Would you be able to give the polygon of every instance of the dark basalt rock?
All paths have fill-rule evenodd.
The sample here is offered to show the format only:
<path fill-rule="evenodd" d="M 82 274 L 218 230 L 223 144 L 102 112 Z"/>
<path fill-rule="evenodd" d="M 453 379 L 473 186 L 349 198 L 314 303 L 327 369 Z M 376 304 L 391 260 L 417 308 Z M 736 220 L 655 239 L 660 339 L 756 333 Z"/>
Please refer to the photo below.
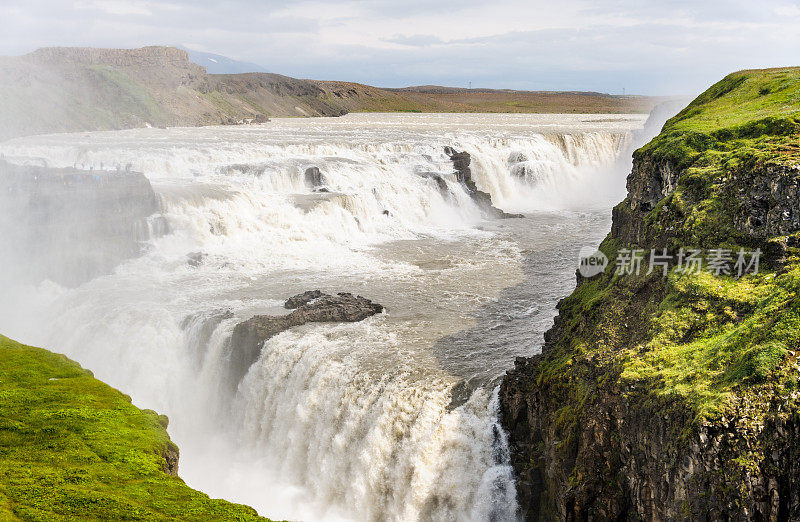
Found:
<path fill-rule="evenodd" d="M 290 328 L 312 322 L 357 322 L 384 311 L 383 306 L 361 296 L 355 296 L 350 293 L 341 293 L 331 295 L 315 290 L 296 295 L 287 300 L 284 306 L 294 310 L 289 314 L 282 316 L 258 315 L 235 326 L 230 342 L 231 355 L 230 364 L 230 378 L 232 386 L 236 386 L 252 364 L 257 360 L 264 341 Z"/>
<path fill-rule="evenodd" d="M 464 151 L 459 152 L 449 146 L 445 146 L 444 151 L 453 163 L 456 174 L 457 181 L 463 185 L 466 191 L 482 210 L 493 217 L 500 218 L 516 218 L 525 217 L 521 214 L 513 214 L 507 213 L 495 207 L 492 202 L 491 195 L 478 189 L 472 178 L 472 174 L 470 166 L 471 161 L 471 157 L 469 153 Z"/>
<path fill-rule="evenodd" d="M 186 255 L 187 260 L 187 264 L 192 267 L 199 267 L 207 256 L 207 254 L 202 252 L 191 252 Z"/>
<path fill-rule="evenodd" d="M 323 175 L 318 167 L 310 167 L 305 170 L 304 175 L 305 183 L 313 190 L 320 190 L 325 184 L 325 179 Z"/>
<path fill-rule="evenodd" d="M 310 291 L 307 291 L 289 298 L 284 304 L 285 309 L 295 309 L 299 307 L 309 303 L 309 302 L 324 296 L 325 294 L 319 290 L 314 290 Z"/>
<path fill-rule="evenodd" d="M 535 181 L 531 179 L 533 172 L 528 163 L 529 159 L 523 152 L 512 152 L 507 160 L 510 171 L 511 174 L 516 177 L 529 182 Z"/>
<path fill-rule="evenodd" d="M 165 449 L 163 454 L 164 462 L 162 469 L 166 474 L 177 477 L 179 472 L 179 459 L 180 455 L 178 446 L 170 441 Z"/>
<path fill-rule="evenodd" d="M 433 180 L 436 184 L 442 197 L 446 199 L 451 199 L 452 195 L 448 186 L 441 174 L 434 172 L 420 172 L 419 175 L 424 178 Z"/>
<path fill-rule="evenodd" d="M 510 171 L 512 175 L 522 180 L 524 180 L 529 184 L 533 182 L 538 181 L 533 177 L 535 172 L 527 162 L 521 162 L 523 163 L 518 163 L 511 166 Z"/>
<path fill-rule="evenodd" d="M 781 246 L 769 242 L 770 238 L 792 234 L 800 229 L 800 168 L 793 166 L 760 165 L 753 168 L 741 168 L 731 171 L 726 179 L 720 180 L 721 196 L 734 202 L 726 211 L 726 218 L 732 226 L 733 240 L 762 249 L 765 261 L 775 263 L 783 256 Z M 679 182 L 687 173 L 669 162 L 654 162 L 647 158 L 638 158 L 627 181 L 628 199 L 613 209 L 612 234 L 624 243 L 639 245 L 646 248 L 660 248 L 670 246 L 671 242 L 681 241 L 682 223 L 686 218 L 677 214 L 669 200 Z M 662 200 L 664 204 L 658 219 L 663 225 L 657 233 L 646 226 L 646 217 Z M 686 203 L 697 204 L 706 195 L 698 189 L 697 194 L 689 193 L 681 195 Z M 713 242 L 693 245 L 704 248 L 716 248 L 719 244 Z"/>
<path fill-rule="evenodd" d="M 509 156 L 508 161 L 509 165 L 512 165 L 528 161 L 528 156 L 521 152 L 512 152 Z"/>
<path fill-rule="evenodd" d="M 593 405 L 580 425 L 571 430 L 567 441 L 557 426 L 558 408 L 564 404 L 556 393 L 538 385 L 543 354 L 528 358 L 519 358 L 503 380 L 500 388 L 501 422 L 508 432 L 519 501 L 525 520 L 795 520 L 800 512 L 800 469 L 797 465 L 800 440 L 800 418 L 789 411 L 780 412 L 786 405 L 781 398 L 768 399 L 770 415 L 759 425 L 746 416 L 696 424 L 694 414 L 673 397 L 651 402 L 637 400 L 646 393 L 640 389 L 610 389 L 591 398 Z M 747 476 L 726 476 L 726 464 L 755 449 L 764 457 Z M 580 370 L 599 379 L 609 374 L 609 368 L 583 360 Z M 747 410 L 747 398 L 737 398 L 732 404 L 732 411 Z M 570 486 L 570 477 L 578 469 L 582 487 Z M 690 436 L 685 426 L 692 426 Z"/>

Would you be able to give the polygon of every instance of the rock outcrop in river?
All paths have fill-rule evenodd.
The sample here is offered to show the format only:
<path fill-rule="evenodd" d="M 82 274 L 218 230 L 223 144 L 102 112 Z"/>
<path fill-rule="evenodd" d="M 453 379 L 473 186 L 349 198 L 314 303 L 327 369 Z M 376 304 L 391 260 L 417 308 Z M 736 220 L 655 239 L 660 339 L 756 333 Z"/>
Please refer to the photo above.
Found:
<path fill-rule="evenodd" d="M 257 360 L 264 341 L 290 328 L 312 322 L 355 322 L 363 320 L 384 310 L 383 306 L 361 296 L 355 296 L 350 293 L 326 294 L 318 290 L 301 293 L 288 299 L 284 306 L 288 309 L 294 309 L 291 313 L 282 316 L 258 315 L 236 325 L 230 339 L 231 351 L 230 369 L 231 381 L 234 385 L 239 382 L 253 363 Z"/>
<path fill-rule="evenodd" d="M 448 146 L 444 150 L 446 155 L 452 160 L 455 171 L 457 181 L 462 184 L 466 192 L 481 209 L 492 217 L 503 218 L 518 218 L 523 216 L 520 214 L 511 214 L 495 207 L 489 193 L 479 190 L 472 177 L 471 165 L 471 157 L 469 153 L 464 151 L 459 152 Z M 441 177 L 438 181 L 441 190 Z"/>
<path fill-rule="evenodd" d="M 501 384 L 502 421 L 509 434 L 520 502 L 528 520 L 799 520 L 800 516 L 800 218 L 800 106 L 800 68 L 736 72 L 710 88 L 665 125 L 661 134 L 634 154 L 634 167 L 628 179 L 629 197 L 614 209 L 612 231 L 599 248 L 611 261 L 605 271 L 591 278 L 579 277 L 577 289 L 559 304 L 555 325 L 546 335 L 542 354 L 518 361 Z M 635 248 L 645 255 L 641 272 L 619 270 Z M 701 271 L 687 270 L 686 253 L 697 248 L 706 261 Z M 665 264 L 648 271 L 649 254 L 663 254 Z M 739 259 L 746 259 L 749 269 L 735 266 Z"/>

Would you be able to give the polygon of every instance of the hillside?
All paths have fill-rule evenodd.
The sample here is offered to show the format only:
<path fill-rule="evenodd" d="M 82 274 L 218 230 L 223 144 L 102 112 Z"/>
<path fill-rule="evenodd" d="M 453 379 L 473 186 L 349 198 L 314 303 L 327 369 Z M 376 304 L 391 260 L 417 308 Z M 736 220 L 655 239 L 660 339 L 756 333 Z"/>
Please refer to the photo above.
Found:
<path fill-rule="evenodd" d="M 634 154 L 634 167 L 628 179 L 628 197 L 614 209 L 612 231 L 599 248 L 611 261 L 604 271 L 590 278 L 579 277 L 577 289 L 559 304 L 559 316 L 546 336 L 542 355 L 518 360 L 501 385 L 502 420 L 509 431 L 521 502 L 529 519 L 592 519 L 797 520 L 800 514 L 800 385 L 800 296 L 800 68 L 740 71 L 715 84 L 665 125 L 660 135 Z M 759 266 L 741 271 L 735 265 L 739 251 L 748 252 L 748 265 L 757 249 L 762 253 Z M 642 249 L 643 271 L 619 270 L 635 249 Z M 701 271 L 687 269 L 689 249 L 699 249 L 706 262 Z M 648 253 L 665 254 L 666 266 L 647 273 Z"/>
<path fill-rule="evenodd" d="M 411 87 L 398 89 L 378 88 L 345 82 L 315 81 L 327 94 L 330 101 L 352 112 L 464 112 L 468 113 L 487 112 L 512 113 L 638 113 L 647 112 L 667 98 L 636 96 L 619 96 L 590 92 L 563 92 L 466 89 L 432 86 Z"/>
<path fill-rule="evenodd" d="M 147 47 L 139 49 L 44 48 L 24 56 L 0 58 L 0 138 L 37 133 L 116 129 L 146 126 L 187 126 L 235 123 L 244 119 L 258 118 L 264 122 L 269 116 L 330 116 L 342 114 L 342 110 L 323 101 L 324 93 L 311 82 L 265 73 L 230 75 L 208 75 L 204 68 L 189 61 L 186 51 L 167 47 Z"/>
<path fill-rule="evenodd" d="M 414 88 L 389 90 L 354 83 L 304 80 L 268 73 L 208 74 L 205 68 L 191 61 L 186 50 L 169 47 L 145 47 L 138 49 L 46 48 L 19 57 L 0 57 L 0 139 L 40 133 L 119 129 L 146 126 L 186 126 L 228 124 L 286 116 L 338 116 L 349 112 L 372 111 L 435 112 L 578 112 L 596 113 L 647 112 L 660 100 L 646 97 L 620 97 L 594 93 L 562 93 Z"/>
<path fill-rule="evenodd" d="M 189 487 L 177 476 L 178 450 L 166 433 L 167 418 L 149 410 L 140 410 L 131 403 L 129 397 L 93 378 L 91 373 L 65 357 L 42 349 L 25 346 L 0 335 L 0 501 L 0 517 L 4 520 L 43 520 L 66 519 L 101 520 L 262 520 L 252 508 L 214 499 Z"/>

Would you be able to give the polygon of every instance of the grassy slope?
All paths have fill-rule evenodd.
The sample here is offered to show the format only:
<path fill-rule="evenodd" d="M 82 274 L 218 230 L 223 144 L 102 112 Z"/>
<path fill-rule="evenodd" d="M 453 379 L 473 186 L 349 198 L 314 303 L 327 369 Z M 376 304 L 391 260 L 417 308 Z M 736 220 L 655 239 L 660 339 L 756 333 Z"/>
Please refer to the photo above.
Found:
<path fill-rule="evenodd" d="M 55 68 L 49 69 L 32 64 L 18 63 L 4 67 L 0 62 L 0 139 L 14 136 L 47 132 L 64 132 L 84 130 L 114 129 L 143 126 L 146 121 L 156 126 L 171 123 L 171 116 L 158 103 L 143 84 L 122 71 L 110 66 L 97 66 L 75 65 L 65 69 Z M 28 78 L 23 82 L 14 79 L 14 72 Z"/>
<path fill-rule="evenodd" d="M 261 520 L 251 508 L 211 498 L 186 486 L 182 480 L 165 472 L 165 453 L 176 450 L 165 430 L 166 418 L 151 411 L 136 408 L 127 396 L 94 378 L 91 373 L 65 357 L 42 349 L 24 346 L 0 335 L 0 515 L 1 519 L 46 520 L 77 518 L 93 520 Z"/>
<path fill-rule="evenodd" d="M 800 250 L 789 248 L 785 265 L 776 270 L 762 266 L 761 273 L 740 278 L 712 276 L 708 273 L 684 274 L 671 270 L 669 276 L 616 276 L 613 264 L 602 275 L 583 284 L 559 306 L 563 330 L 543 362 L 538 383 L 551 386 L 569 401 L 562 422 L 578 422 L 582 410 L 599 388 L 632 389 L 639 398 L 644 391 L 645 400 L 680 399 L 696 414 L 696 420 L 712 419 L 744 403 L 760 408 L 750 397 L 790 396 L 798 386 L 794 351 L 800 350 Z M 684 170 L 673 193 L 654 208 L 646 218 L 647 237 L 668 237 L 669 247 L 753 247 L 753 240 L 730 225 L 736 202 L 725 198 L 736 172 L 769 172 L 771 166 L 796 165 L 800 157 L 800 68 L 736 72 L 715 85 L 666 124 L 661 134 L 635 154 L 637 160 L 657 164 L 666 160 Z M 612 259 L 622 244 L 610 235 L 600 248 Z M 599 363 L 609 370 L 599 382 L 589 369 Z"/>

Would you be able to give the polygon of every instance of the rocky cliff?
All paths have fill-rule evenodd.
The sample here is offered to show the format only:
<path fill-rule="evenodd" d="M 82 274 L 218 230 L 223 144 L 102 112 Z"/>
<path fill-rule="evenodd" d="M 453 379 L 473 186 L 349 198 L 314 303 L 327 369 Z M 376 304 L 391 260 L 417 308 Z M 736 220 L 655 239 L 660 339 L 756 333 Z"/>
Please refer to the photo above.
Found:
<path fill-rule="evenodd" d="M 47 279 L 66 285 L 74 285 L 110 271 L 122 261 L 139 255 L 143 250 L 145 241 L 165 230 L 158 214 L 160 208 L 150 183 L 141 173 L 124 171 L 89 171 L 70 168 L 58 169 L 31 165 L 27 166 L 14 165 L 0 159 L 0 232 L 4 246 L 0 251 L 0 281 L 23 281 L 34 283 Z"/>
<path fill-rule="evenodd" d="M 800 520 L 800 361 L 800 192 L 800 68 L 736 72 L 713 86 L 665 124 L 661 134 L 634 154 L 634 167 L 628 179 L 628 198 L 614 209 L 612 231 L 599 248 L 611 263 L 594 277 L 578 277 L 577 289 L 558 305 L 559 314 L 539 356 L 519 360 L 501 384 L 502 421 L 509 433 L 521 505 L 527 519 L 596 520 Z M 696 250 L 704 265 L 688 267 L 688 249 Z M 627 260 L 641 248 L 642 268 L 638 273 Z M 648 261 L 654 251 L 663 263 L 649 270 Z M 737 266 L 740 255 L 750 267 Z"/>

